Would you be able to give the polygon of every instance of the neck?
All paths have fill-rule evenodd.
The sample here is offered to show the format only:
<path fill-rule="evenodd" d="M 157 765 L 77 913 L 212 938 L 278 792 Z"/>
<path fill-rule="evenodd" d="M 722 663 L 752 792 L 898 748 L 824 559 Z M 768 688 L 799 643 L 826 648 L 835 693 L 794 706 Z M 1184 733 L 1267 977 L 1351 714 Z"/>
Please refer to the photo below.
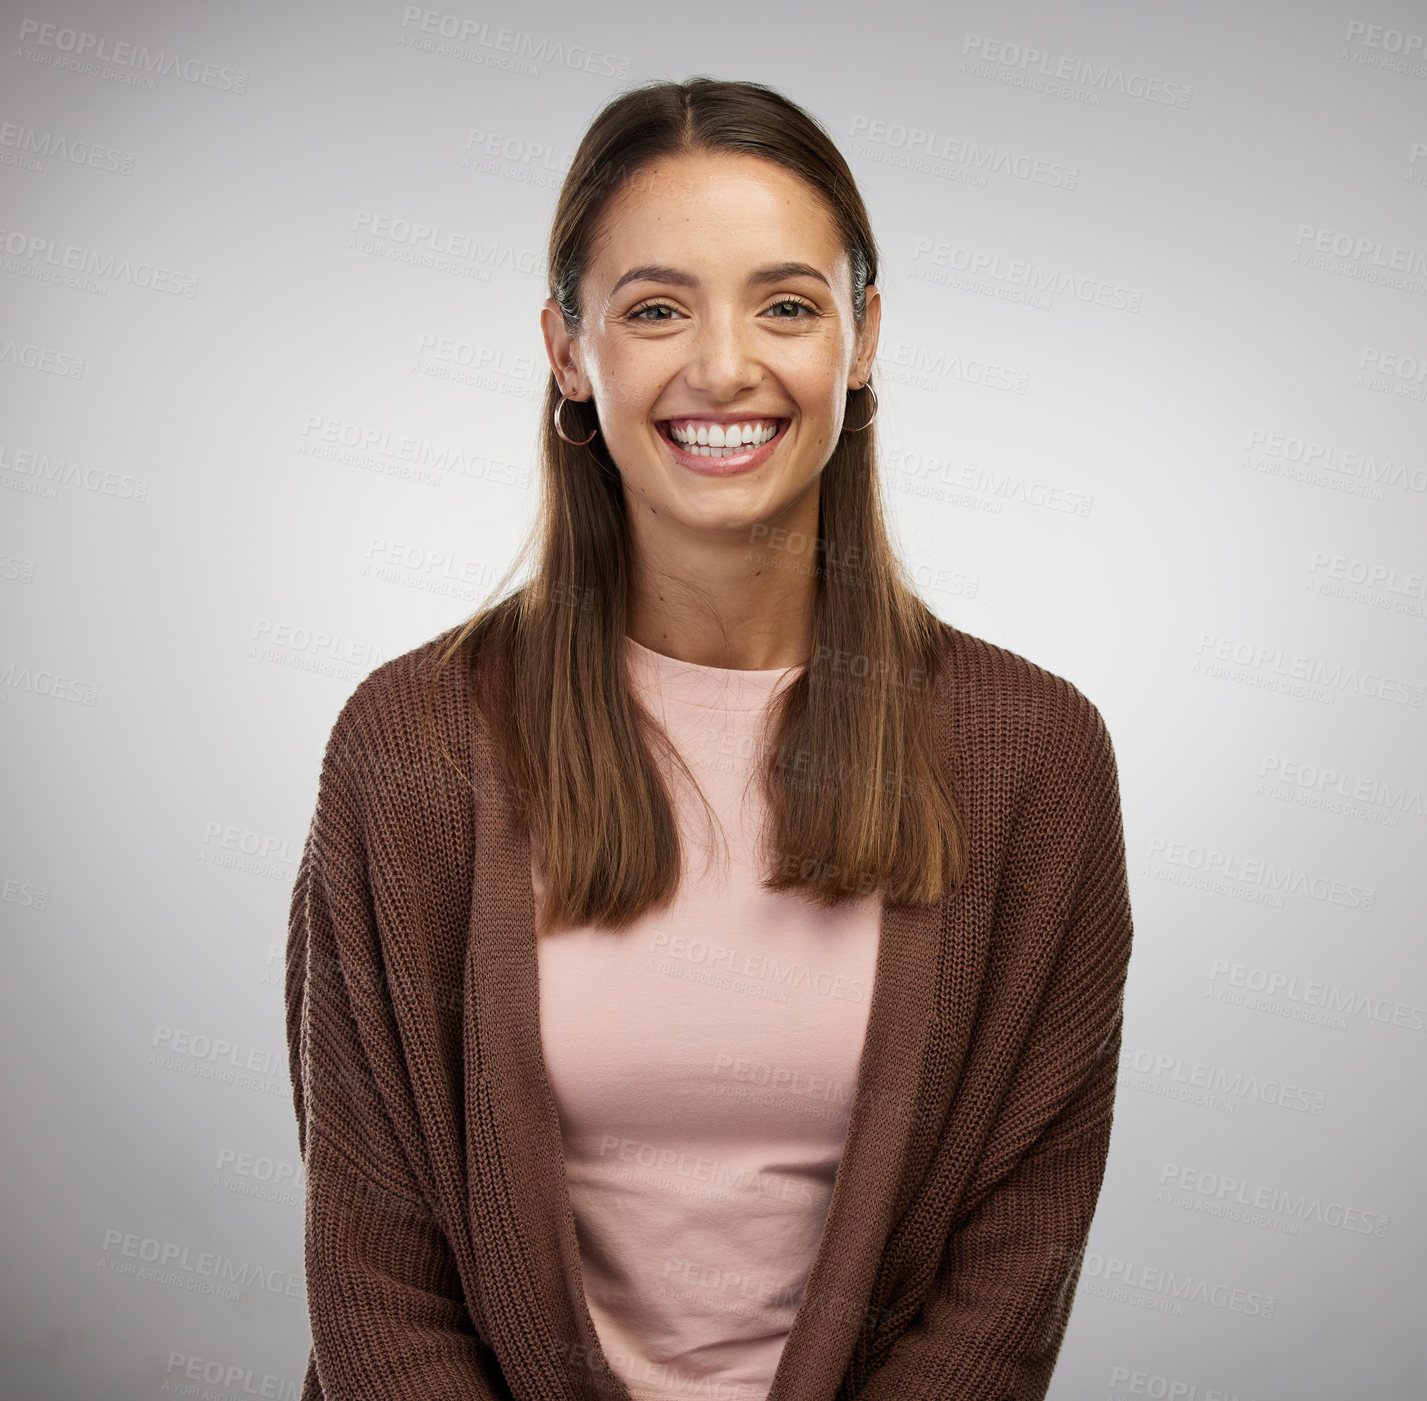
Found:
<path fill-rule="evenodd" d="M 632 531 L 635 585 L 626 620 L 626 633 L 648 649 L 691 664 L 740 670 L 764 670 L 803 665 L 810 659 L 818 555 L 814 548 L 817 525 L 817 496 L 812 492 L 812 521 L 806 524 L 748 528 L 714 540 L 708 531 L 672 543 L 664 532 L 654 539 L 641 539 Z"/>

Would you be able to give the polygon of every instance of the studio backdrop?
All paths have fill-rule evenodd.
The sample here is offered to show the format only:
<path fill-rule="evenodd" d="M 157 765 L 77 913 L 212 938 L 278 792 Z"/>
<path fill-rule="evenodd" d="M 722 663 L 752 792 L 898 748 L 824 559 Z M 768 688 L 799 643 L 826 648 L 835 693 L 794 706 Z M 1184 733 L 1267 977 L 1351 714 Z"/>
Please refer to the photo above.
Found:
<path fill-rule="evenodd" d="M 1425 812 L 1427 647 L 1427 11 L 1413 0 L 1191 5 L 1107 3 L 563 5 L 16 0 L 0 27 L 0 695 L 5 1078 L 0 1390 L 26 1401 L 297 1398 L 309 1342 L 303 1275 L 303 1184 L 284 1038 L 283 977 L 288 904 L 332 721 L 363 676 L 473 613 L 502 575 L 533 515 L 543 386 L 544 237 L 573 147 L 597 110 L 627 86 L 696 74 L 768 82 L 818 116 L 839 143 L 866 197 L 883 256 L 878 429 L 885 495 L 903 559 L 939 616 L 1069 678 L 1104 713 L 1120 764 L 1135 932 L 1111 1159 L 1051 1397 L 1211 1401 L 1409 1401 L 1427 1390 L 1422 1331 Z"/>

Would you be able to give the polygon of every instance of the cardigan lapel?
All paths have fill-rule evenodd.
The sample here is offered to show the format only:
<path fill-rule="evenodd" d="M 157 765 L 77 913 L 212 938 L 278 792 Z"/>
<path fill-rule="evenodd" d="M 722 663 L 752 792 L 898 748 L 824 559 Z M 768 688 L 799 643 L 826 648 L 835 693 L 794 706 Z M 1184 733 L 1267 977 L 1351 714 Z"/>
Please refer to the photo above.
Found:
<path fill-rule="evenodd" d="M 864 1314 L 886 1240 L 895 1222 L 891 1184 L 901 1184 L 910 1131 L 922 1107 L 918 1094 L 923 1059 L 933 1018 L 939 908 L 884 903 L 869 1018 L 843 1152 L 818 1250 L 766 1401 L 832 1401 L 860 1333 L 870 1322 Z"/>
<path fill-rule="evenodd" d="M 472 762 L 478 785 L 469 949 L 465 976 L 467 1145 L 470 1219 L 485 1312 L 502 1365 L 518 1364 L 524 1385 L 515 1394 L 633 1401 L 603 1352 L 586 1301 L 557 1111 L 542 1052 L 529 842 L 499 773 L 486 725 L 475 723 Z M 918 1114 L 922 1063 L 934 1014 L 939 907 L 883 905 L 871 1004 L 847 1135 L 816 1256 L 771 1386 L 767 1401 L 832 1401 L 859 1333 L 896 1204 L 886 1186 L 901 1182 L 910 1133 Z"/>
<path fill-rule="evenodd" d="M 471 1224 L 484 1307 L 498 1359 L 520 1379 L 512 1388 L 517 1397 L 634 1400 L 603 1354 L 585 1299 L 557 1110 L 546 1074 L 540 1040 L 538 982 L 529 840 L 518 820 L 514 799 L 501 778 L 487 728 L 478 718 L 473 733 L 473 770 L 477 784 L 470 934 L 465 983 L 467 1026 L 467 1128 Z"/>

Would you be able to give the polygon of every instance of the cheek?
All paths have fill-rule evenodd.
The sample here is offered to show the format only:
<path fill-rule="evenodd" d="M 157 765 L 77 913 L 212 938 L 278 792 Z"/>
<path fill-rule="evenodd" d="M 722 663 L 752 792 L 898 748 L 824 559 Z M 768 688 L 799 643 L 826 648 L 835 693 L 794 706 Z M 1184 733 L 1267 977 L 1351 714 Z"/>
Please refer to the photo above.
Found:
<path fill-rule="evenodd" d="M 806 393 L 800 400 L 805 415 L 810 421 L 824 425 L 831 424 L 843 410 L 844 402 L 842 397 L 831 392 L 825 380 L 814 385 L 809 385 Z"/>
<path fill-rule="evenodd" d="M 668 376 L 647 357 L 615 354 L 604 359 L 600 374 L 601 385 L 614 414 L 622 420 L 637 420 L 647 418 Z"/>

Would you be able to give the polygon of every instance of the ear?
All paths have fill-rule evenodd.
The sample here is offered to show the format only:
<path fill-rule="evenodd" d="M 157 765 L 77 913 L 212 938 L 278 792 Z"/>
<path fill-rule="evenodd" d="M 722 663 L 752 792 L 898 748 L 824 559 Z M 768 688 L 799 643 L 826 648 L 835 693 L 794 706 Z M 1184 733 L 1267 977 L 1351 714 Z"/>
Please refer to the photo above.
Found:
<path fill-rule="evenodd" d="M 851 371 L 852 377 L 849 387 L 864 385 L 870 377 L 875 360 L 880 331 L 881 306 L 879 289 L 874 284 L 868 283 L 865 289 L 865 317 L 859 333 Z"/>
<path fill-rule="evenodd" d="M 582 372 L 579 362 L 579 343 L 566 330 L 563 316 L 554 297 L 545 300 L 540 313 L 542 333 L 548 358 L 562 394 L 571 399 L 581 399 Z"/>

